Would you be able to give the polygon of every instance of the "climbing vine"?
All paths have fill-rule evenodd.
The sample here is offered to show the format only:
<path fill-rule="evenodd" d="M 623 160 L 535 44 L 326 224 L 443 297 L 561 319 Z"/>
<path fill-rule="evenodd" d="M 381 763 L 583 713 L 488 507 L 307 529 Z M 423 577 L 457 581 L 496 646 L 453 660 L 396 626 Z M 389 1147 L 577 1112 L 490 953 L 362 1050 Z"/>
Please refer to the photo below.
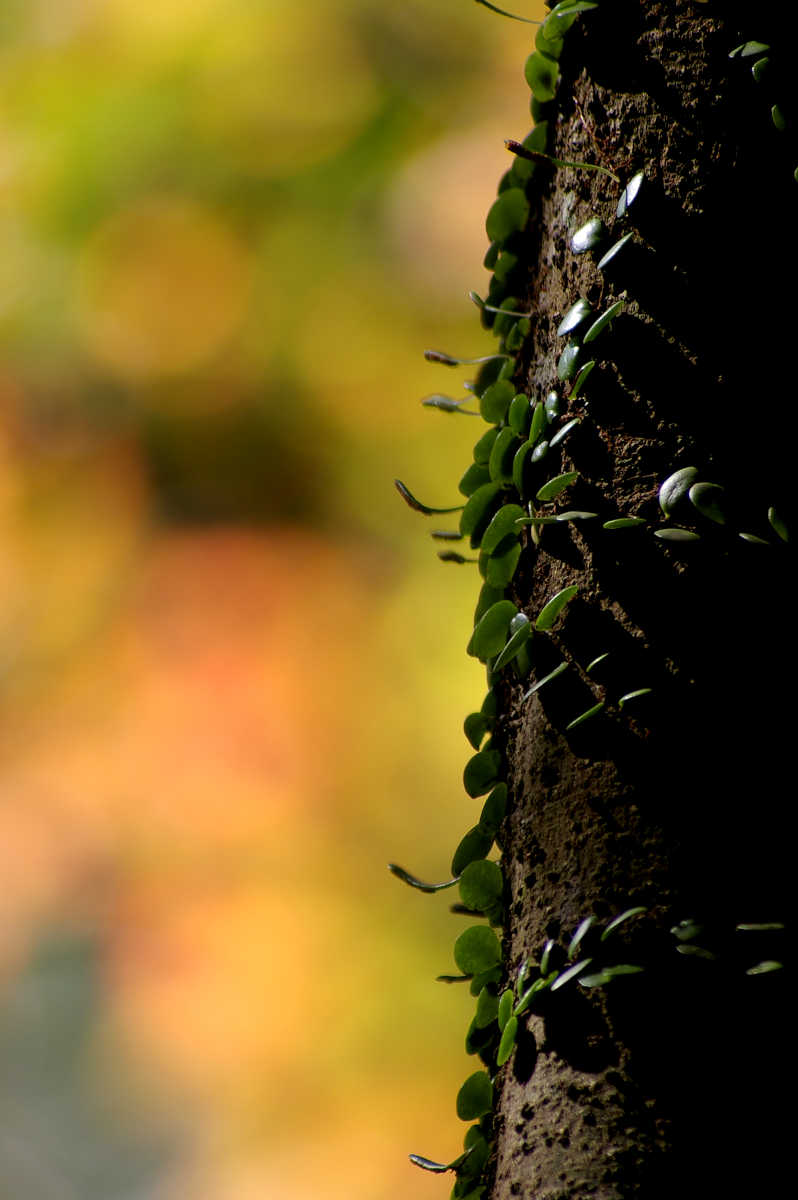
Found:
<path fill-rule="evenodd" d="M 407 885 L 427 893 L 457 888 L 460 896 L 452 911 L 482 919 L 462 932 L 453 946 L 457 974 L 438 976 L 442 982 L 467 986 L 477 1005 L 464 1045 L 483 1065 L 465 1080 L 456 1099 L 456 1114 L 469 1124 L 462 1154 L 447 1164 L 411 1153 L 411 1162 L 426 1171 L 454 1173 L 453 1200 L 477 1200 L 484 1192 L 491 1149 L 495 1074 L 511 1059 L 530 1014 L 544 1015 L 564 988 L 603 988 L 622 978 L 662 969 L 662 963 L 707 959 L 739 974 L 766 975 L 780 970 L 782 922 L 742 923 L 720 932 L 689 916 L 662 931 L 643 905 L 633 904 L 606 921 L 587 914 L 563 944 L 551 938 L 517 964 L 504 961 L 499 934 L 505 917 L 506 889 L 501 864 L 488 857 L 499 842 L 508 801 L 507 766 L 502 748 L 493 741 L 497 714 L 496 683 L 508 673 L 524 686 L 523 702 L 570 671 L 590 693 L 590 703 L 570 713 L 562 726 L 567 735 L 600 720 L 647 723 L 646 706 L 656 704 L 657 681 L 642 675 L 617 685 L 605 671 L 610 652 L 598 644 L 589 655 L 575 657 L 557 633 L 568 607 L 581 593 L 578 581 L 554 592 L 535 615 L 523 612 L 507 594 L 524 553 L 533 555 L 557 527 L 593 524 L 603 538 L 657 539 L 673 554 L 691 555 L 697 542 L 731 553 L 747 545 L 780 555 L 789 552 L 790 534 L 783 514 L 772 504 L 752 514 L 746 498 L 714 474 L 711 464 L 676 463 L 651 496 L 643 496 L 634 511 L 604 510 L 566 455 L 587 416 L 591 385 L 618 352 L 616 324 L 632 330 L 640 309 L 626 282 L 628 265 L 648 250 L 634 223 L 654 185 L 644 163 L 623 171 L 613 163 L 563 160 L 551 155 L 549 128 L 561 83 L 558 64 L 569 32 L 578 20 L 601 20 L 599 0 L 560 0 L 540 23 L 477 0 L 493 13 L 539 26 L 525 66 L 534 128 L 524 140 L 505 142 L 513 157 L 485 221 L 490 244 L 483 263 L 492 273 L 486 296 L 470 293 L 483 325 L 499 340 L 496 354 L 463 359 L 435 349 L 424 352 L 428 361 L 445 367 L 478 366 L 464 399 L 435 393 L 421 403 L 451 416 L 478 416 L 486 423 L 458 485 L 463 502 L 439 508 L 424 504 L 398 479 L 396 488 L 409 507 L 425 516 L 460 513 L 457 528 L 432 530 L 432 537 L 448 546 L 437 553 L 444 562 L 476 565 L 481 581 L 467 653 L 485 664 L 488 690 L 480 710 L 466 715 L 463 731 L 474 752 L 462 773 L 467 796 L 484 800 L 478 822 L 464 834 L 453 855 L 450 879 L 428 884 L 394 863 L 388 869 Z M 570 254 L 592 258 L 601 281 L 601 305 L 576 295 L 555 330 L 560 347 L 548 392 L 536 399 L 523 388 L 520 356 L 535 317 L 519 296 L 523 263 L 521 240 L 527 228 L 538 172 L 565 169 L 601 174 L 613 191 L 614 217 L 609 223 L 594 213 L 567 238 Z M 763 112 L 776 129 L 792 139 L 795 126 L 770 46 L 750 40 L 729 50 L 729 57 L 751 64 L 752 83 L 765 92 Z M 628 955 L 624 934 L 648 920 L 651 934 L 635 956 Z M 472 555 L 450 548 L 454 543 L 466 543 Z"/>

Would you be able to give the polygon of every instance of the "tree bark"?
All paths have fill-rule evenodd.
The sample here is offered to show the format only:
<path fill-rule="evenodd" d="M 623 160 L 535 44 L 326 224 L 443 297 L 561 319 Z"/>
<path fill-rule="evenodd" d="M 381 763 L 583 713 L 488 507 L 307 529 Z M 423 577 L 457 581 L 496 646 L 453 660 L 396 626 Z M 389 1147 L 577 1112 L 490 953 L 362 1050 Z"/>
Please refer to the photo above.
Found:
<path fill-rule="evenodd" d="M 513 382 L 535 399 L 559 389 L 565 418 L 581 421 L 537 469 L 532 488 L 559 472 L 579 471 L 567 505 L 601 517 L 542 527 L 538 546 L 529 532 L 508 594 L 532 622 L 553 593 L 573 583 L 580 589 L 551 635 L 532 635 L 532 676 L 520 681 L 504 670 L 493 684 L 500 710 L 493 739 L 508 763 L 509 805 L 501 840 L 507 895 L 504 960 L 510 986 L 525 958 L 538 963 L 546 939 L 556 939 L 555 964 L 583 918 L 597 917 L 575 957 L 643 965 L 645 971 L 587 989 L 575 979 L 543 997 L 525 1017 L 513 1057 L 498 1072 L 491 1196 L 554 1200 L 765 1195 L 785 1172 L 787 1129 L 776 1087 L 786 1027 L 785 973 L 746 975 L 755 962 L 779 957 L 778 933 L 735 931 L 738 923 L 784 921 L 792 855 L 785 819 L 793 770 L 791 688 L 796 646 L 790 576 L 792 553 L 766 520 L 771 504 L 788 521 L 794 515 L 793 286 L 796 275 L 794 134 L 775 129 L 769 109 L 788 78 L 789 12 L 691 0 L 605 0 L 596 11 L 584 12 L 566 36 L 556 98 L 546 108 L 553 157 L 603 166 L 625 181 L 642 169 L 646 182 L 623 218 L 615 216 L 621 188 L 604 173 L 537 162 L 513 290 L 535 313 Z M 598 312 L 622 298 L 626 309 L 595 343 L 597 365 L 576 398 L 557 378 L 559 320 L 581 296 Z M 725 524 L 701 516 L 686 499 L 668 522 L 658 507 L 658 487 L 673 471 L 688 466 L 724 489 Z M 613 269 L 598 270 L 596 254 L 571 252 L 572 232 L 597 215 L 609 229 L 607 245 L 633 230 Z M 728 57 L 735 45 L 754 38 L 771 43 L 770 84 L 757 85 L 746 62 Z M 616 913 L 638 904 L 647 910 L 602 944 L 597 929 Z M 695 543 L 659 540 L 652 531 L 677 523 L 701 535 Z M 605 531 L 603 520 L 630 514 L 646 518 L 641 529 Z M 570 669 L 526 699 L 528 688 L 564 657 Z M 681 943 L 670 929 L 690 918 L 704 930 Z M 604 710 L 568 731 L 571 720 L 603 700 Z M 619 706 L 619 697 L 645 687 L 653 691 Z M 708 953 L 676 953 L 689 944 Z"/>

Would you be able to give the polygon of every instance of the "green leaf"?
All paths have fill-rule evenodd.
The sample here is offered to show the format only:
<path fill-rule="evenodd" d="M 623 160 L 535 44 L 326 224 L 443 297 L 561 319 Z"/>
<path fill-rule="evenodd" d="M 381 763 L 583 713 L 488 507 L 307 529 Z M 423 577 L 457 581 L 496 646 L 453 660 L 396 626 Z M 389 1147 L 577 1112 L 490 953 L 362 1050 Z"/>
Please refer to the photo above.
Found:
<path fill-rule="evenodd" d="M 507 1022 L 503 1029 L 497 1053 L 496 1063 L 497 1067 L 501 1067 L 510 1057 L 515 1045 L 518 1028 L 518 1018 L 514 1015 L 509 1017 Z"/>
<path fill-rule="evenodd" d="M 497 1018 L 499 1029 L 503 1031 L 512 1014 L 514 997 L 513 989 L 509 988 L 502 993 L 498 1007 Z"/>
<path fill-rule="evenodd" d="M 466 792 L 470 797 L 475 798 L 487 793 L 499 779 L 503 765 L 503 759 L 501 753 L 497 750 L 488 749 L 480 751 L 469 759 L 464 770 L 463 781 Z"/>
<path fill-rule="evenodd" d="M 594 217 L 579 228 L 571 238 L 571 249 L 574 254 L 580 254 L 594 249 L 600 245 L 606 237 L 607 232 L 606 227 L 600 218 Z"/>
<path fill-rule="evenodd" d="M 598 4 L 593 0 L 562 0 L 553 9 L 543 24 L 543 30 L 547 37 L 562 36 L 571 26 L 580 12 L 587 11 L 597 8 Z"/>
<path fill-rule="evenodd" d="M 702 932 L 704 927 L 693 919 L 683 919 L 675 925 L 670 928 L 670 933 L 680 941 L 687 941 L 697 936 Z"/>
<path fill-rule="evenodd" d="M 538 51 L 534 51 L 527 59 L 525 65 L 525 76 L 527 83 L 535 98 L 541 103 L 546 103 L 552 100 L 556 94 L 559 75 L 557 61 Z"/>
<path fill-rule="evenodd" d="M 765 78 L 769 70 L 770 58 L 766 56 L 755 61 L 752 67 L 752 75 L 755 81 L 759 84 Z"/>
<path fill-rule="evenodd" d="M 496 862 L 484 859 L 471 862 L 464 870 L 459 882 L 460 895 L 464 905 L 479 912 L 484 912 L 494 906 L 502 898 L 504 882 L 501 869 Z"/>
<path fill-rule="evenodd" d="M 698 533 L 679 527 L 670 527 L 658 529 L 654 531 L 654 536 L 661 540 L 685 543 L 690 542 L 695 542 L 701 540 L 700 536 Z"/>
<path fill-rule="evenodd" d="M 771 109 L 771 118 L 774 126 L 779 132 L 784 131 L 787 127 L 787 119 L 782 109 L 778 104 L 774 104 Z"/>
<path fill-rule="evenodd" d="M 645 687 L 631 691 L 620 697 L 618 702 L 619 708 L 623 708 L 626 703 L 638 698 L 652 693 L 653 689 L 649 687 Z"/>
<path fill-rule="evenodd" d="M 768 510 L 768 520 L 771 526 L 783 542 L 789 542 L 789 531 L 787 526 L 775 508 L 771 506 Z"/>
<path fill-rule="evenodd" d="M 546 942 L 541 956 L 540 969 L 541 976 L 545 976 L 547 974 L 552 950 L 554 949 L 555 944 L 553 939 L 548 939 Z"/>
<path fill-rule="evenodd" d="M 575 471 L 570 471 L 559 475 L 553 478 L 543 485 L 536 493 L 536 499 L 542 502 L 546 502 L 555 498 L 575 482 L 579 477 L 579 472 Z"/>
<path fill-rule="evenodd" d="M 554 519 L 556 522 L 561 523 L 572 521 L 593 519 L 597 517 L 597 513 L 580 510 L 568 510 L 555 514 Z"/>
<path fill-rule="evenodd" d="M 464 732 L 467 739 L 475 750 L 479 750 L 484 738 L 489 731 L 493 722 L 481 712 L 475 712 L 469 714 L 464 721 Z"/>
<path fill-rule="evenodd" d="M 544 403 L 549 422 L 553 422 L 560 414 L 561 410 L 561 399 L 559 395 L 556 391 L 552 390 L 548 394 Z"/>
<path fill-rule="evenodd" d="M 489 239 L 504 244 L 514 232 L 523 231 L 529 218 L 530 207 L 524 191 L 517 187 L 512 187 L 501 193 L 490 209 L 486 221 L 486 229 Z M 556 76 L 556 63 L 554 68 Z"/>
<path fill-rule="evenodd" d="M 469 927 L 457 938 L 454 948 L 454 958 L 458 969 L 467 975 L 475 976 L 492 970 L 501 963 L 501 947 L 495 932 L 487 925 L 475 925 Z"/>
<path fill-rule="evenodd" d="M 507 785 L 503 782 L 496 785 L 488 796 L 484 804 L 477 828 L 485 834 L 489 834 L 493 838 L 505 816 L 507 799 Z"/>
<path fill-rule="evenodd" d="M 586 987 L 602 986 L 610 982 L 615 978 L 637 974 L 644 971 L 643 966 L 632 964 L 619 964 L 606 968 L 595 974 L 580 975 L 579 985 Z"/>
<path fill-rule="evenodd" d="M 516 393 L 517 389 L 510 380 L 498 380 L 493 383 L 482 393 L 479 403 L 481 414 L 486 421 L 492 424 L 497 424 L 505 419 L 510 404 Z"/>
<path fill-rule="evenodd" d="M 688 495 L 692 504 L 702 515 L 718 524 L 726 524 L 726 517 L 722 507 L 725 490 L 721 485 L 703 482 L 696 482 L 689 488 Z"/>
<path fill-rule="evenodd" d="M 564 48 L 564 39 L 561 37 L 548 37 L 542 25 L 538 30 L 535 39 L 535 49 L 553 60 L 558 60 Z M 545 144 L 540 148 L 545 150 Z"/>
<path fill-rule="evenodd" d="M 467 654 L 485 661 L 499 654 L 505 644 L 510 621 L 519 611 L 512 601 L 503 599 L 493 604 L 484 614 L 476 625 L 468 646 Z"/>
<path fill-rule="evenodd" d="M 763 960 L 754 966 L 746 970 L 746 975 L 752 976 L 770 973 L 776 971 L 783 969 L 783 963 L 773 960 Z"/>
<path fill-rule="evenodd" d="M 486 570 L 486 580 L 489 585 L 498 588 L 504 588 L 511 582 L 518 564 L 522 550 L 516 536 L 512 535 L 505 538 L 488 558 Z"/>
<path fill-rule="evenodd" d="M 575 978 L 592 962 L 592 958 L 588 957 L 573 965 L 559 974 L 551 986 L 552 992 L 558 990 L 571 980 Z"/>
<path fill-rule="evenodd" d="M 582 350 L 581 345 L 576 342 L 569 342 L 562 351 L 558 360 L 557 369 L 557 374 L 559 379 L 564 382 L 570 380 L 576 375 Z"/>
<path fill-rule="evenodd" d="M 623 517 L 609 520 L 603 523 L 602 528 L 609 530 L 618 530 L 636 528 L 647 523 L 643 517 Z"/>
<path fill-rule="evenodd" d="M 489 471 L 493 482 L 501 484 L 511 482 L 514 457 L 519 444 L 517 437 L 509 427 L 505 427 L 500 431 L 492 449 L 489 464 Z"/>
<path fill-rule="evenodd" d="M 508 413 L 508 420 L 510 427 L 517 436 L 526 439 L 530 427 L 533 411 L 533 406 L 528 397 L 521 392 L 515 396 L 510 405 Z"/>
<path fill-rule="evenodd" d="M 642 915 L 648 911 L 644 906 L 634 906 L 620 913 L 609 922 L 601 934 L 600 940 L 603 942 L 623 924 L 628 920 L 637 915 Z"/>
<path fill-rule="evenodd" d="M 492 587 L 484 583 L 480 591 L 474 615 L 474 623 L 476 627 L 484 614 L 496 603 L 504 599 L 504 590 Z"/>
<path fill-rule="evenodd" d="M 710 961 L 716 961 L 718 956 L 713 952 L 704 947 L 693 944 L 681 944 L 676 947 L 676 952 L 684 956 L 699 958 Z"/>
<path fill-rule="evenodd" d="M 574 958 L 581 942 L 595 921 L 595 917 L 591 915 L 587 917 L 580 923 L 569 944 L 567 951 L 567 958 L 570 960 Z"/>
<path fill-rule="evenodd" d="M 606 252 L 599 261 L 597 265 L 598 269 L 604 271 L 611 267 L 617 266 L 617 259 L 624 249 L 629 243 L 633 237 L 633 233 L 631 232 L 625 235 L 615 242 Z"/>
<path fill-rule="evenodd" d="M 472 462 L 463 475 L 458 485 L 458 490 L 467 498 L 471 496 L 479 487 L 487 483 L 491 482 L 489 472 L 486 466 Z"/>
<path fill-rule="evenodd" d="M 570 308 L 561 321 L 557 329 L 557 336 L 565 336 L 572 333 L 586 322 L 593 315 L 594 310 L 587 300 L 580 298 Z"/>
<path fill-rule="evenodd" d="M 549 447 L 554 447 L 562 441 L 580 422 L 580 417 L 575 417 L 567 421 L 554 435 L 549 442 Z"/>
<path fill-rule="evenodd" d="M 453 874 L 459 876 L 468 864 L 478 859 L 484 858 L 490 851 L 493 844 L 493 831 L 488 832 L 481 824 L 466 832 L 455 852 L 451 867 Z"/>
<path fill-rule="evenodd" d="M 566 732 L 571 731 L 598 714 L 605 706 L 605 701 L 600 701 L 582 713 L 567 724 L 565 728 Z"/>
<path fill-rule="evenodd" d="M 529 440 L 532 444 L 536 443 L 546 429 L 549 423 L 549 416 L 544 404 L 539 403 L 535 406 L 528 435 Z"/>
<path fill-rule="evenodd" d="M 459 524 L 460 532 L 465 536 L 470 536 L 470 543 L 473 548 L 479 546 L 483 532 L 487 529 L 500 496 L 501 489 L 498 484 L 491 482 L 480 487 L 473 493 L 464 506 Z"/>
<path fill-rule="evenodd" d="M 474 1023 L 477 1028 L 485 1028 L 497 1019 L 499 1001 L 494 992 L 490 991 L 488 987 L 484 987 L 479 994 L 476 1012 L 474 1019 Z"/>
<path fill-rule="evenodd" d="M 595 657 L 586 667 L 586 673 L 589 674 L 598 666 L 609 657 L 609 652 L 604 652 Z"/>
<path fill-rule="evenodd" d="M 523 443 L 516 452 L 513 459 L 512 472 L 512 483 L 516 490 L 522 497 L 526 494 L 525 483 L 525 477 L 527 465 L 531 460 L 531 456 L 534 448 L 532 440 L 530 440 Z"/>
<path fill-rule="evenodd" d="M 741 539 L 749 543 L 759 545 L 768 546 L 772 545 L 767 540 L 749 532 L 740 532 L 738 535 Z"/>
<path fill-rule="evenodd" d="M 509 533 L 517 535 L 518 531 L 515 524 L 518 518 L 525 516 L 525 510 L 516 504 L 506 504 L 496 512 L 482 537 L 481 546 L 482 550 L 490 554 Z"/>
<path fill-rule="evenodd" d="M 729 58 L 740 57 L 749 57 L 767 52 L 770 48 L 769 44 L 756 41 L 747 41 L 734 48 L 729 54 Z"/>
<path fill-rule="evenodd" d="M 551 597 L 539 614 L 535 622 L 535 629 L 539 631 L 547 631 L 553 628 L 565 606 L 572 600 L 579 590 L 577 585 L 571 585 L 562 589 Z"/>
<path fill-rule="evenodd" d="M 455 506 L 444 508 L 434 508 L 423 504 L 415 497 L 401 480 L 395 478 L 394 483 L 399 493 L 409 506 L 413 509 L 425 515 L 444 514 L 459 511 L 465 506 L 462 505 Z"/>
<path fill-rule="evenodd" d="M 780 922 L 768 922 L 764 923 L 742 923 L 735 926 L 735 931 L 748 932 L 769 932 L 784 931 L 786 927 L 784 923 Z"/>
<path fill-rule="evenodd" d="M 516 1005 L 514 1011 L 514 1016 L 519 1016 L 528 1009 L 533 999 L 541 992 L 549 989 L 556 978 L 556 972 L 552 972 L 536 980 L 523 994 Z"/>
<path fill-rule="evenodd" d="M 691 486 L 698 479 L 698 469 L 690 466 L 681 468 L 673 473 L 663 481 L 659 489 L 659 501 L 660 507 L 665 516 L 670 516 L 678 504 L 688 493 Z"/>
<path fill-rule="evenodd" d="M 643 171 L 639 171 L 631 178 L 624 188 L 619 199 L 616 211 L 616 215 L 619 219 L 625 216 L 629 208 L 634 203 L 638 196 L 645 179 L 645 175 Z"/>
<path fill-rule="evenodd" d="M 547 454 L 550 447 L 550 442 L 544 439 L 538 442 L 534 447 L 530 455 L 530 463 L 535 463 L 542 460 Z"/>
<path fill-rule="evenodd" d="M 581 366 L 570 392 L 569 400 L 572 400 L 576 398 L 596 365 L 596 360 L 591 360 Z"/>
<path fill-rule="evenodd" d="M 492 448 L 499 431 L 497 428 L 491 428 L 485 432 L 475 445 L 473 450 L 474 464 L 487 466 Z"/>
<path fill-rule="evenodd" d="M 622 299 L 613 304 L 599 317 L 590 326 L 586 332 L 583 339 L 583 344 L 588 344 L 597 338 L 601 333 L 612 321 L 616 317 L 624 310 L 625 303 Z"/>
<path fill-rule="evenodd" d="M 510 635 L 507 642 L 493 664 L 493 672 L 497 673 L 513 660 L 528 641 L 532 632 L 531 624 L 525 614 L 519 613 L 511 622 L 509 631 Z"/>
<path fill-rule="evenodd" d="M 458 1117 L 463 1120 L 473 1120 L 478 1119 L 492 1110 L 493 1100 L 493 1087 L 488 1074 L 484 1071 L 478 1071 L 471 1075 L 465 1082 L 458 1093 L 456 1104 L 456 1109 Z"/>
<path fill-rule="evenodd" d="M 549 673 L 539 680 L 523 695 L 522 700 L 526 700 L 538 691 L 538 690 L 568 669 L 568 663 L 563 661 Z"/>
<path fill-rule="evenodd" d="M 425 893 L 433 893 L 438 891 L 447 889 L 459 882 L 457 877 L 445 882 L 433 884 L 425 883 L 420 880 L 396 864 L 392 863 L 388 863 L 388 868 L 391 873 L 410 886 Z"/>

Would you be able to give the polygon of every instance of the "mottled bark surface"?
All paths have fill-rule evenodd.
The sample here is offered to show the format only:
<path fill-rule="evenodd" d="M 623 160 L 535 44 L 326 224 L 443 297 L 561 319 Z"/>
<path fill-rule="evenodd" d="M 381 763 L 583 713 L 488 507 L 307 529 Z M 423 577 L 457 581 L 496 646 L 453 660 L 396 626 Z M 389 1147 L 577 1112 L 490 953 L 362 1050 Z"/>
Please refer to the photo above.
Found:
<path fill-rule="evenodd" d="M 769 1195 L 784 1168 L 787 1128 L 775 1095 L 787 1011 L 783 975 L 750 977 L 735 922 L 784 920 L 792 857 L 784 819 L 792 784 L 792 683 L 796 656 L 789 548 L 742 541 L 738 530 L 762 534 L 768 504 L 794 515 L 795 430 L 792 370 L 795 184 L 788 140 L 770 125 L 767 99 L 729 49 L 751 37 L 786 46 L 789 14 L 730 4 L 605 2 L 567 34 L 558 98 L 551 107 L 553 155 L 606 165 L 624 179 L 643 168 L 647 184 L 624 223 L 614 217 L 620 188 L 604 175 L 541 164 L 524 252 L 529 264 L 527 299 L 537 312 L 516 379 L 535 397 L 557 386 L 558 321 L 580 295 L 600 311 L 623 295 L 629 303 L 608 336 L 588 386 L 565 410 L 583 420 L 567 440 L 556 469 L 580 471 L 569 505 L 608 516 L 634 514 L 659 524 L 657 487 L 677 467 L 696 465 L 703 479 L 725 485 L 731 508 L 728 526 L 706 525 L 702 542 L 676 548 L 638 531 L 606 533 L 598 521 L 544 529 L 539 549 L 528 541 L 510 595 L 532 619 L 555 590 L 575 582 L 581 588 L 548 646 L 535 645 L 536 679 L 565 655 L 576 667 L 524 702 L 525 684 L 501 683 L 502 717 L 497 737 L 509 761 L 510 807 L 502 841 L 510 911 L 504 946 L 511 979 L 526 956 L 537 959 L 546 937 L 568 938 L 585 915 L 607 918 L 635 903 L 650 909 L 619 941 L 618 961 L 646 963 L 648 971 L 591 991 L 565 986 L 532 1016 L 514 1058 L 500 1071 L 494 1200 L 516 1195 L 543 1200 Z M 637 237 L 615 273 L 597 271 L 595 257 L 571 253 L 569 235 L 593 214 L 603 217 L 615 239 L 634 227 Z M 668 927 L 689 916 L 706 923 L 722 952 L 717 962 L 677 955 Z M 656 689 L 646 702 L 618 711 L 617 696 L 642 686 Z M 566 723 L 601 698 L 605 713 L 566 734 Z M 607 650 L 612 657 L 590 678 L 583 667 Z"/>

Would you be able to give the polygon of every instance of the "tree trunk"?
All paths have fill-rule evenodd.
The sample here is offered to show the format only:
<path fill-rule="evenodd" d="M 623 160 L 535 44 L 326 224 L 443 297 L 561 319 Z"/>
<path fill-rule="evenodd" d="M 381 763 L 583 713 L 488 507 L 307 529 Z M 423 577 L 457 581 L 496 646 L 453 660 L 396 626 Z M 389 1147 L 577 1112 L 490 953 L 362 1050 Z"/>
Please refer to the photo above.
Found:
<path fill-rule="evenodd" d="M 583 12 L 564 36 L 557 95 L 535 115 L 549 122 L 548 155 L 601 167 L 627 181 L 640 170 L 645 181 L 622 217 L 615 215 L 622 188 L 606 173 L 537 159 L 525 190 L 532 209 L 527 226 L 502 244 L 520 262 L 488 298 L 535 311 L 511 380 L 535 402 L 557 389 L 562 405 L 550 435 L 575 416 L 580 423 L 524 473 L 521 497 L 502 495 L 549 516 L 565 508 L 599 515 L 523 529 L 521 558 L 506 594 L 533 624 L 550 597 L 571 584 L 579 589 L 550 632 L 532 633 L 529 676 L 508 666 L 492 675 L 498 711 L 491 745 L 504 755 L 510 799 L 500 838 L 505 879 L 504 986 L 513 987 L 524 959 L 537 968 L 546 939 L 555 939 L 550 966 L 563 974 L 569 940 L 585 917 L 597 918 L 571 957 L 591 963 L 554 990 L 544 987 L 520 1019 L 515 1051 L 497 1070 L 494 1047 L 485 1056 L 497 1095 L 487 1193 L 492 1197 L 700 1200 L 769 1193 L 784 1171 L 788 1130 L 775 1089 L 786 1023 L 785 971 L 749 968 L 781 958 L 779 930 L 736 930 L 737 924 L 783 922 L 791 857 L 784 819 L 792 773 L 791 673 L 795 660 L 795 624 L 788 575 L 792 552 L 779 531 L 794 513 L 793 307 L 786 290 L 796 279 L 794 127 L 778 130 L 770 110 L 789 90 L 787 50 L 793 7 L 668 0 L 606 0 Z M 581 296 L 593 312 L 576 330 L 575 348 L 591 320 L 620 298 L 624 311 L 578 354 L 597 365 L 580 386 L 556 376 L 567 336 L 556 333 L 562 317 Z M 659 509 L 659 487 L 676 469 L 696 467 L 693 480 L 724 487 L 684 494 L 669 517 Z M 574 253 L 569 239 L 594 216 L 608 229 L 598 250 Z M 728 57 L 737 44 L 756 38 L 771 45 L 770 62 L 752 79 L 751 65 L 764 55 Z M 548 479 L 572 470 L 580 476 L 560 498 L 538 503 L 536 492 Z M 646 969 L 587 987 L 578 982 L 620 963 Z M 636 905 L 646 909 L 602 941 L 599 933 L 612 916 Z M 570 667 L 530 696 L 528 689 L 564 659 Z M 630 231 L 633 235 L 601 270 L 597 263 L 608 247 Z M 606 529 L 606 520 L 643 517 L 639 527 Z M 603 701 L 605 707 L 568 730 L 575 719 Z M 674 525 L 698 538 L 672 540 Z"/>

